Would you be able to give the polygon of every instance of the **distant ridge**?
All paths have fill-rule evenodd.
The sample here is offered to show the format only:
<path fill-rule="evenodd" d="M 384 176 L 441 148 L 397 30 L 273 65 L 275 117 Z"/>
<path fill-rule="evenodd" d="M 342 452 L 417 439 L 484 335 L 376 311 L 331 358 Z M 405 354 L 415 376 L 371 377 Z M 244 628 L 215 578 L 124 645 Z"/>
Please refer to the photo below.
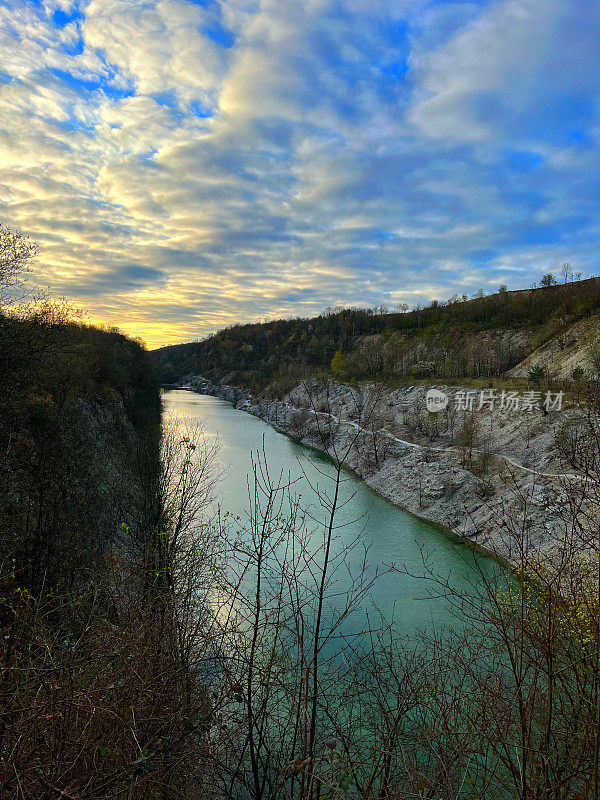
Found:
<path fill-rule="evenodd" d="M 434 301 L 427 306 L 402 313 L 391 313 L 384 309 L 331 309 L 316 318 L 275 320 L 263 323 L 233 325 L 199 342 L 170 346 L 150 351 L 161 381 L 170 384 L 191 373 L 251 390 L 255 393 L 285 391 L 300 378 L 319 372 L 330 372 L 336 352 L 335 376 L 347 380 L 384 380 L 406 378 L 457 380 L 477 378 L 522 377 L 532 365 L 539 364 L 557 379 L 569 379 L 573 370 L 579 368 L 589 375 L 600 366 L 600 321 L 600 277 L 543 287 L 501 291 L 493 294 L 469 299 L 455 297 L 446 302 Z"/>

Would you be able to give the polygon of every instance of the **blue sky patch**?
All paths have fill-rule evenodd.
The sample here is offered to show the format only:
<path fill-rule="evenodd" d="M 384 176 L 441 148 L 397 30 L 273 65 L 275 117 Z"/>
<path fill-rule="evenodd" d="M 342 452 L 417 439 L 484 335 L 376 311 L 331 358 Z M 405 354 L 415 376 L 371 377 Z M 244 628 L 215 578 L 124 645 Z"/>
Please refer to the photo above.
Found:
<path fill-rule="evenodd" d="M 235 37 L 233 33 L 225 28 L 219 21 L 214 21 L 202 28 L 202 33 L 218 44 L 226 48 L 232 48 L 235 42 Z"/>

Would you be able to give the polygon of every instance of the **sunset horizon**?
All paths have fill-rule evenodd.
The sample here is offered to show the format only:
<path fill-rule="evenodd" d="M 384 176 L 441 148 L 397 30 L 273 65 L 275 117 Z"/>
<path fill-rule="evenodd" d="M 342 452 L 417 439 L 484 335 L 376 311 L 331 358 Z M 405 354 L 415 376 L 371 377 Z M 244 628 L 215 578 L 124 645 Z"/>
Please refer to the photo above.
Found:
<path fill-rule="evenodd" d="M 458 294 L 496 291 L 500 284 L 522 289 L 568 260 L 581 275 L 597 274 L 599 113 L 598 97 L 600 5 L 579 0 L 501 0 L 460 3 L 440 0 L 261 0 L 33 0 L 0 2 L 0 221 L 29 235 L 41 247 L 30 281 L 84 309 L 92 322 L 118 326 L 153 347 L 198 339 L 236 322 L 318 315 L 326 306 L 414 306 Z"/>

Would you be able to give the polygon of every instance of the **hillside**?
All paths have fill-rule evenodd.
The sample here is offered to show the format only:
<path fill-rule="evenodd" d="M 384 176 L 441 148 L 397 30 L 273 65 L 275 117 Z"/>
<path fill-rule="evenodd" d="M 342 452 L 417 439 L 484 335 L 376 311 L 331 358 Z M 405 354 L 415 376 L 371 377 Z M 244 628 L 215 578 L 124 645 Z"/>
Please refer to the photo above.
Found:
<path fill-rule="evenodd" d="M 165 347 L 151 352 L 161 382 L 175 382 L 187 374 L 200 374 L 213 381 L 221 380 L 259 394 L 268 387 L 275 396 L 290 389 L 301 377 L 331 370 L 333 356 L 340 351 L 332 370 L 339 377 L 348 380 L 379 380 L 402 379 L 460 380 L 524 376 L 533 365 L 540 364 L 552 378 L 567 380 L 577 367 L 589 374 L 597 370 L 599 341 L 600 278 L 591 279 L 537 289 L 506 291 L 469 300 L 456 297 L 405 313 L 389 313 L 375 309 L 335 309 L 316 318 L 280 320 L 263 323 L 231 326 L 200 342 Z"/>
<path fill-rule="evenodd" d="M 115 331 L 105 331 L 73 321 L 60 304 L 49 304 L 22 319 L 0 314 L 0 366 L 5 380 L 0 415 L 0 449 L 2 454 L 0 520 L 0 542 L 3 554 L 12 556 L 17 574 L 30 591 L 37 592 L 42 584 L 56 581 L 71 587 L 82 571 L 97 565 L 99 552 L 116 538 L 126 509 L 136 504 L 137 481 L 132 478 L 138 446 L 157 428 L 160 417 L 160 403 L 152 365 L 141 345 Z"/>
<path fill-rule="evenodd" d="M 152 365 L 143 346 L 114 330 L 100 330 L 71 319 L 63 303 L 49 302 L 20 314 L 0 309 L 0 369 L 4 379 L 0 418 L 0 716 L 0 797 L 9 799 L 59 797 L 92 800 L 114 797 L 148 800 L 190 797 L 200 763 L 199 740 L 181 723 L 202 710 L 198 678 L 189 668 L 179 638 L 187 629 L 178 619 L 170 567 L 165 554 L 173 536 L 160 434 L 160 397 Z"/>

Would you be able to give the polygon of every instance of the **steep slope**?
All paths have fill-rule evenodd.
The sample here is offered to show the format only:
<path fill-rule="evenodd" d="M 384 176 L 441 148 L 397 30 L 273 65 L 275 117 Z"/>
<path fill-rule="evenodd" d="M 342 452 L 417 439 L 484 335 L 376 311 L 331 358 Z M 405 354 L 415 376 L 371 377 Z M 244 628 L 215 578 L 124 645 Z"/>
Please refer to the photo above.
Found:
<path fill-rule="evenodd" d="M 580 320 L 562 330 L 528 355 L 521 362 L 506 373 L 508 377 L 526 377 L 533 366 L 539 365 L 550 375 L 560 380 L 571 380 L 574 371 L 581 368 L 587 376 L 594 376 L 600 374 L 600 315 L 594 315 L 588 318 Z"/>
<path fill-rule="evenodd" d="M 90 568 L 103 548 L 117 537 L 127 509 L 139 506 L 138 480 L 134 478 L 141 442 L 150 444 L 160 418 L 160 400 L 152 366 L 142 346 L 119 333 L 107 332 L 66 320 L 51 307 L 38 315 L 20 319 L 0 315 L 0 367 L 5 380 L 0 417 L 0 542 L 3 554 L 10 554 L 25 586 L 35 592 L 41 584 L 56 581 L 70 585 L 80 569 Z"/>

